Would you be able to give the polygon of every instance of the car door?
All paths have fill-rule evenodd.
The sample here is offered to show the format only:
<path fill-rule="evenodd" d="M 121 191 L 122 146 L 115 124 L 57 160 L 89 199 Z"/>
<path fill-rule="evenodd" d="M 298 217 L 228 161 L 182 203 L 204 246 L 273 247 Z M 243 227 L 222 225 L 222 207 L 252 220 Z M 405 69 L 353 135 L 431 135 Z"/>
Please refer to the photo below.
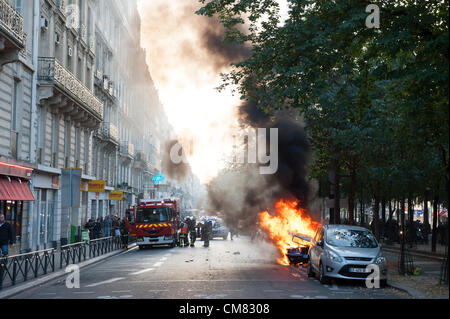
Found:
<path fill-rule="evenodd" d="M 320 230 L 320 231 L 318 234 L 317 242 L 322 242 L 322 246 L 320 246 L 316 244 L 316 248 L 315 252 L 316 256 L 316 260 L 315 264 L 318 270 L 319 268 L 320 259 L 322 255 L 324 250 L 325 242 L 324 234 L 325 232 L 323 226 Z"/>
<path fill-rule="evenodd" d="M 320 227 L 317 231 L 313 239 L 312 244 L 310 251 L 310 255 L 311 263 L 313 266 L 313 268 L 316 268 L 318 264 L 317 265 L 318 259 L 318 255 L 317 257 L 318 249 L 317 242 L 318 242 L 322 229 L 322 227 Z"/>

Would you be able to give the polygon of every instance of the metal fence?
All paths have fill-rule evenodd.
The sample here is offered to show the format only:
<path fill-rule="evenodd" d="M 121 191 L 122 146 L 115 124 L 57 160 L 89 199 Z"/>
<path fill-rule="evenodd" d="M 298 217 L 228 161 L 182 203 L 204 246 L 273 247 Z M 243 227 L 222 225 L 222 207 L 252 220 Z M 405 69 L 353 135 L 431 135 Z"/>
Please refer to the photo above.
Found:
<path fill-rule="evenodd" d="M 121 237 L 106 237 L 104 238 L 62 246 L 61 247 L 59 253 L 54 249 L 43 250 L 14 256 L 0 258 L 0 291 L 5 287 L 13 286 L 19 283 L 60 270 L 69 265 L 80 263 L 89 259 L 97 257 L 126 247 L 122 243 Z M 134 238 L 128 237 L 128 243 L 131 243 Z M 59 268 L 56 266 L 59 262 Z"/>

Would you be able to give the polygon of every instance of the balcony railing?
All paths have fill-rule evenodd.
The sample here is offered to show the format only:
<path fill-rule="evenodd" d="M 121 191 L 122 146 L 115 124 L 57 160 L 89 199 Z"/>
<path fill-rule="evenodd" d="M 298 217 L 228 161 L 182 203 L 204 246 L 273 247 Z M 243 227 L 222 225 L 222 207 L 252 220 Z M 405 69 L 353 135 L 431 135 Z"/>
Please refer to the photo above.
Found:
<path fill-rule="evenodd" d="M 124 154 L 128 155 L 132 157 L 134 156 L 134 144 L 133 144 L 126 142 L 122 142 L 120 146 L 120 151 L 123 155 Z"/>
<path fill-rule="evenodd" d="M 136 154 L 135 158 L 137 162 L 138 161 L 146 162 L 146 155 L 145 153 L 141 151 L 137 151 Z"/>
<path fill-rule="evenodd" d="M 112 123 L 104 122 L 103 124 L 102 131 L 104 132 L 102 132 L 104 136 L 118 142 L 119 140 L 118 128 L 113 124 Z"/>
<path fill-rule="evenodd" d="M 94 94 L 77 79 L 71 72 L 66 69 L 54 58 L 40 57 L 39 59 L 38 74 L 38 78 L 41 83 L 53 84 L 71 95 L 83 105 L 83 106 L 96 113 L 102 118 L 103 116 L 103 106 L 101 101 L 96 98 Z"/>
<path fill-rule="evenodd" d="M 25 35 L 23 27 L 23 18 L 18 11 L 13 8 L 6 0 L 0 0 L 0 28 L 4 30 L 13 37 L 16 42 L 18 42 L 21 46 L 25 46 Z"/>

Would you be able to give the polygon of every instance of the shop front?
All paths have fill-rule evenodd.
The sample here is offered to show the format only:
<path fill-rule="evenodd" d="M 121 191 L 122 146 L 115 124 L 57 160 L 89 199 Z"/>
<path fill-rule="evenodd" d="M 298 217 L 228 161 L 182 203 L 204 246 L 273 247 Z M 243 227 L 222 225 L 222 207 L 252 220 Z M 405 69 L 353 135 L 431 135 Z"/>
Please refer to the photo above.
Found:
<path fill-rule="evenodd" d="M 22 247 L 22 238 L 27 234 L 24 234 L 24 215 L 28 216 L 29 202 L 34 202 L 35 199 L 30 189 L 30 181 L 32 177 L 33 169 L 28 167 L 18 165 L 9 163 L 0 162 L 0 214 L 4 215 L 7 222 L 11 224 L 18 247 L 20 250 Z"/>

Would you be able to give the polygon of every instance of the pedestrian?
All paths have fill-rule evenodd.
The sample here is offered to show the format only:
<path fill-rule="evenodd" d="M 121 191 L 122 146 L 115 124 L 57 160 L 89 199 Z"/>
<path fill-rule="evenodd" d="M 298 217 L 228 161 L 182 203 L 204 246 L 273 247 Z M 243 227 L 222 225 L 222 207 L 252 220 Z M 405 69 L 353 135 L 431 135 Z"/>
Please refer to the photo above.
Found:
<path fill-rule="evenodd" d="M 94 233 L 94 237 L 95 239 L 99 239 L 100 237 L 100 233 L 101 227 L 100 220 L 98 217 L 97 221 L 94 222 L 94 225 L 93 229 Z"/>
<path fill-rule="evenodd" d="M 120 225 L 121 236 L 122 240 L 122 245 L 124 249 L 128 249 L 128 229 L 127 229 L 125 220 L 123 220 Z"/>
<path fill-rule="evenodd" d="M 5 218 L 4 214 L 0 214 L 0 241 L 1 257 L 7 257 L 9 253 L 9 246 L 7 245 L 13 245 L 15 241 L 11 225 L 5 220 Z"/>
<path fill-rule="evenodd" d="M 91 241 L 92 240 L 94 239 L 94 234 L 93 227 L 94 229 L 94 224 L 92 219 L 88 219 L 90 220 L 85 224 L 85 228 L 88 229 L 89 233 L 89 237 Z"/>
<path fill-rule="evenodd" d="M 119 237 L 120 235 L 120 219 L 114 216 L 113 227 L 114 231 L 114 235 L 115 237 Z"/>

